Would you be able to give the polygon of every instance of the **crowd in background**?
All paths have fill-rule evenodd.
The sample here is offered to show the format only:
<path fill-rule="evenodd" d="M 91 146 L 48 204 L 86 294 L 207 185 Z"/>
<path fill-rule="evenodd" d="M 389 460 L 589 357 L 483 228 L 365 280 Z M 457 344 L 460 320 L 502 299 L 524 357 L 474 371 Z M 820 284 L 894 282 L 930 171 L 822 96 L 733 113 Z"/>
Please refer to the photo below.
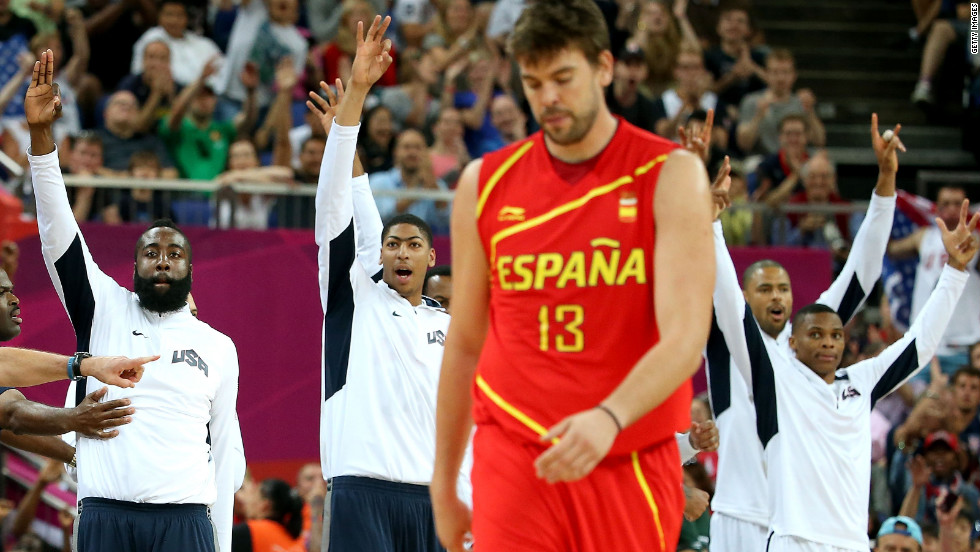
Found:
<path fill-rule="evenodd" d="M 357 148 L 374 190 L 452 190 L 465 163 L 535 132 L 514 62 L 506 55 L 505 40 L 526 0 L 116 0 L 0 0 L 0 149 L 11 161 L 0 170 L 8 192 L 30 204 L 29 184 L 9 165 L 26 167 L 27 133 L 22 100 L 38 52 L 51 48 L 64 112 L 55 127 L 64 174 L 82 177 L 127 177 L 133 187 L 119 190 L 83 186 L 69 189 L 76 220 L 116 224 L 170 217 L 180 223 L 254 229 L 313 226 L 313 198 L 247 193 L 248 184 L 280 183 L 299 188 L 317 185 L 326 132 L 306 106 L 307 91 L 348 78 L 357 23 L 385 13 L 393 16 L 393 64 L 370 97 Z M 860 219 L 846 214 L 780 214 L 779 207 L 795 204 L 843 204 L 825 130 L 814 91 L 796 86 L 797 68 L 792 50 L 769 47 L 754 22 L 751 2 L 691 0 L 597 0 L 609 24 L 616 62 L 605 100 L 626 121 L 674 140 L 680 126 L 693 133 L 714 119 L 708 169 L 712 176 L 727 155 L 732 159 L 732 207 L 721 216 L 728 245 L 783 245 L 826 248 L 842 263 Z M 922 523 L 928 550 L 936 549 L 939 531 L 955 531 L 959 551 L 970 550 L 980 531 L 980 342 L 970 350 L 968 363 L 945 370 L 938 365 L 875 408 L 871 525 L 899 512 Z M 326 489 L 315 465 L 301 469 L 295 490 L 281 480 L 248 481 L 236 498 L 237 540 L 276 530 L 294 539 L 298 550 L 319 550 L 317 519 Z M 914 0 L 917 22 L 908 39 L 923 46 L 922 68 L 910 100 L 925 107 L 935 104 L 942 63 L 950 51 L 963 50 L 962 63 L 945 69 L 976 76 L 980 57 L 970 55 L 965 39 L 969 5 L 948 0 Z M 884 299 L 865 309 L 849 327 L 846 365 L 874 355 L 900 336 Z M 17 506 L 0 504 L 7 550 L 42 550 L 45 545 L 29 527 L 44 485 L 61 478 L 50 464 Z M 448 233 L 449 201 L 378 196 L 382 218 L 405 212 L 423 217 L 437 233 Z M 180 195 L 139 187 L 139 181 L 176 178 L 218 182 L 218 192 Z M 709 452 L 684 470 L 688 483 L 710 495 L 715 462 Z M 680 550 L 701 550 L 697 522 L 689 522 Z M 950 509 L 936 508 L 941 489 L 952 489 L 960 500 Z M 692 406 L 693 421 L 709 420 L 711 408 L 700 398 Z M 7 244 L 1 253 L 16 271 L 16 248 Z M 966 94 L 980 99 L 980 79 L 971 78 Z M 61 516 L 67 548 L 72 516 Z M 770 211 L 739 208 L 764 203 Z"/>

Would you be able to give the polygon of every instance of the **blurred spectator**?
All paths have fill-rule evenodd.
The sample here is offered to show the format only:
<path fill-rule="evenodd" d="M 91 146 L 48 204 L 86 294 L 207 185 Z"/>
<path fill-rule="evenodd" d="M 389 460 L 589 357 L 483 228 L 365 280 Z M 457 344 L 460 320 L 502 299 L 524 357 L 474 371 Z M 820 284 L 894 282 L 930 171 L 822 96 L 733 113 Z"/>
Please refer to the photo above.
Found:
<path fill-rule="evenodd" d="M 911 2 L 916 21 L 916 25 L 908 30 L 908 38 L 912 43 L 917 44 L 926 36 L 931 28 L 932 24 L 941 13 L 944 2 L 943 0 L 912 0 Z"/>
<path fill-rule="evenodd" d="M 434 32 L 437 21 L 436 17 L 437 13 L 436 6 L 429 0 L 393 0 L 391 9 L 392 23 L 389 33 L 400 48 L 410 47 L 415 48 L 421 48 L 428 35 Z"/>
<path fill-rule="evenodd" d="M 257 517 L 235 525 L 232 530 L 232 552 L 250 551 L 255 552 L 279 552 L 303 549 L 297 547 L 302 530 L 302 515 L 303 501 L 290 487 L 286 482 L 276 479 L 266 479 L 258 487 Z"/>
<path fill-rule="evenodd" d="M 970 363 L 969 347 L 980 340 L 980 295 L 980 254 L 967 265 L 969 279 L 952 317 L 937 354 L 945 374 L 951 374 L 960 367 Z M 935 284 L 946 258 L 939 228 L 933 224 L 922 227 L 901 240 L 893 240 L 888 246 L 888 254 L 894 258 L 904 258 L 918 255 L 919 259 L 913 287 L 911 313 L 913 317 L 918 313 Z M 944 221 L 947 226 L 957 224 L 961 207 L 967 196 L 964 188 L 956 185 L 947 185 L 939 188 L 936 200 L 936 216 Z"/>
<path fill-rule="evenodd" d="M 392 111 L 384 105 L 377 105 L 366 112 L 359 132 L 357 148 L 359 156 L 364 166 L 364 170 L 369 174 L 389 170 L 393 165 L 393 155 L 394 137 L 396 133 Z"/>
<path fill-rule="evenodd" d="M 892 517 L 885 520 L 878 532 L 873 552 L 921 552 L 923 541 L 922 532 L 918 524 L 913 519 L 906 517 Z"/>
<path fill-rule="evenodd" d="M 425 277 L 422 293 L 438 302 L 447 312 L 451 314 L 452 286 L 451 265 L 438 265 L 428 270 Z"/>
<path fill-rule="evenodd" d="M 228 186 L 232 184 L 267 183 L 271 182 L 286 183 L 292 181 L 293 171 L 287 166 L 262 167 L 255 146 L 248 139 L 239 139 L 231 144 L 228 157 L 228 169 L 215 180 L 224 187 L 217 196 L 218 203 L 217 224 L 219 228 L 236 228 L 262 230 L 269 228 L 269 219 L 275 199 L 261 194 L 236 193 Z"/>
<path fill-rule="evenodd" d="M 527 116 L 520 108 L 512 96 L 508 94 L 500 94 L 492 99 L 490 109 L 491 123 L 497 130 L 505 146 L 506 145 L 525 139 L 527 135 Z"/>
<path fill-rule="evenodd" d="M 651 99 L 639 89 L 641 84 L 646 80 L 648 70 L 643 51 L 637 46 L 626 46 L 615 61 L 613 72 L 613 81 L 606 91 L 606 102 L 611 112 L 622 117 L 630 123 L 648 131 L 653 131 L 656 118 L 654 105 Z"/>
<path fill-rule="evenodd" d="M 970 366 L 976 369 L 980 369 L 980 341 L 976 342 L 970 348 L 969 354 L 970 358 Z"/>
<path fill-rule="evenodd" d="M 143 188 L 134 188 L 125 191 L 120 201 L 106 207 L 103 211 L 103 221 L 107 224 L 120 224 L 124 222 L 136 222 L 147 224 L 155 220 L 166 218 L 174 219 L 174 215 L 168 207 L 169 202 L 165 203 L 162 192 Z M 136 185 L 138 180 L 153 180 L 161 178 L 162 170 L 158 156 L 150 151 L 140 151 L 133 154 L 131 158 L 128 173 Z"/>
<path fill-rule="evenodd" d="M 314 137 L 319 138 L 321 142 L 325 142 L 326 136 L 316 114 L 309 110 L 304 111 L 304 124 L 294 127 L 289 130 L 288 137 L 292 154 L 291 165 L 294 168 L 299 168 L 301 163 L 300 159 L 300 155 L 309 139 Z"/>
<path fill-rule="evenodd" d="M 823 125 L 815 111 L 816 99 L 812 91 L 808 89 L 800 89 L 793 95 L 793 89 L 796 79 L 795 62 L 792 53 L 785 49 L 772 49 L 766 61 L 766 76 L 768 85 L 766 89 L 746 95 L 740 104 L 737 131 L 737 143 L 740 150 L 746 154 L 756 154 L 769 155 L 775 154 L 780 148 L 780 132 L 778 128 L 783 118 L 790 114 L 799 114 L 804 116 L 806 122 L 807 142 L 813 146 L 824 147 L 826 140 L 826 133 Z"/>
<path fill-rule="evenodd" d="M 0 149 L 20 166 L 26 167 L 26 157 L 25 148 L 22 147 L 27 139 L 26 122 L 22 113 L 17 118 L 11 117 L 4 123 L 0 116 Z M 32 72 L 35 59 L 26 49 L 18 55 L 20 70 L 7 80 L 0 89 L 0 113 L 17 98 L 23 99 L 24 93 L 24 83 L 28 81 Z"/>
<path fill-rule="evenodd" d="M 976 520 L 976 516 L 971 516 L 962 497 L 957 499 L 954 495 L 955 503 L 947 510 L 937 510 L 939 532 L 939 549 L 943 552 L 970 552 L 972 549 L 974 527 Z"/>
<path fill-rule="evenodd" d="M 372 5 L 366 0 L 345 0 L 342 5 L 340 23 L 335 37 L 324 46 L 322 54 L 322 65 L 325 81 L 332 84 L 338 78 L 345 82 L 349 80 L 350 70 L 354 57 L 356 45 L 355 39 L 358 22 L 363 22 L 363 27 L 366 32 L 377 13 Z M 397 74 L 399 62 L 396 49 L 392 48 L 389 53 L 394 60 L 378 82 L 379 86 L 392 86 L 398 83 Z"/>
<path fill-rule="evenodd" d="M 434 122 L 439 110 L 440 104 L 437 97 L 439 81 L 438 63 L 434 49 L 423 50 L 416 49 L 406 52 L 399 67 L 399 84 L 378 89 L 378 96 L 381 103 L 389 108 L 401 127 L 427 128 Z"/>
<path fill-rule="evenodd" d="M 464 166 L 471 160 L 463 138 L 463 125 L 459 111 L 451 107 L 441 109 L 436 124 L 432 127 L 434 140 L 429 152 L 433 172 L 435 177 L 446 182 L 450 188 L 454 188 L 457 180 Z"/>
<path fill-rule="evenodd" d="M 322 43 L 332 39 L 338 33 L 342 12 L 343 0 L 306 0 L 306 14 L 310 30 L 315 41 Z M 388 7 L 388 0 L 369 0 L 371 7 L 372 13 L 384 13 Z"/>
<path fill-rule="evenodd" d="M 784 243 L 795 246 L 828 248 L 833 252 L 838 261 L 842 262 L 846 258 L 849 236 L 849 217 L 847 213 L 836 214 L 808 213 L 791 213 L 787 216 L 790 227 Z M 845 204 L 849 203 L 838 195 L 836 184 L 836 168 L 825 152 L 812 157 L 801 169 L 804 190 L 790 197 L 788 204 L 828 205 L 833 204 Z"/>
<path fill-rule="evenodd" d="M 662 93 L 654 103 L 656 121 L 654 129 L 655 133 L 669 139 L 677 139 L 677 127 L 685 123 L 692 113 L 699 110 L 715 109 L 715 116 L 720 117 L 717 95 L 710 90 L 711 77 L 705 70 L 703 56 L 695 44 L 684 44 L 678 53 L 673 71 L 673 86 Z M 717 144 L 717 140 L 713 139 L 713 143 Z M 719 137 L 726 142 L 726 138 Z M 718 129 L 723 131 L 719 124 Z"/>
<path fill-rule="evenodd" d="M 234 494 L 233 519 L 236 524 L 247 520 L 256 518 L 256 506 L 258 499 L 258 484 L 252 476 L 249 468 L 247 466 L 242 485 L 238 491 Z"/>
<path fill-rule="evenodd" d="M 137 127 L 143 132 L 150 131 L 156 122 L 167 114 L 181 87 L 176 84 L 172 75 L 170 49 L 165 40 L 155 40 L 147 43 L 143 49 L 142 71 L 128 75 L 120 81 L 118 89 L 132 92 L 141 106 Z"/>
<path fill-rule="evenodd" d="M 676 548 L 677 552 L 691 552 L 708 551 L 709 544 L 710 511 L 707 506 L 713 491 L 711 482 L 703 466 L 698 463 L 683 465 L 684 489 L 686 496 L 685 516 L 682 523 L 679 541 Z M 704 507 L 691 507 L 693 502 L 699 504 L 704 500 Z M 688 513 L 700 509 L 700 513 L 692 518 Z"/>
<path fill-rule="evenodd" d="M 407 129 L 400 133 L 395 142 L 395 152 L 394 167 L 390 170 L 369 175 L 370 186 L 374 192 L 381 190 L 412 189 L 447 190 L 446 184 L 435 177 L 423 134 L 413 129 Z M 398 214 L 411 213 L 425 220 L 431 227 L 434 233 L 448 233 L 450 207 L 447 202 L 428 199 L 398 198 L 391 196 L 379 196 L 376 200 L 382 220 L 386 220 Z"/>
<path fill-rule="evenodd" d="M 64 174 L 80 176 L 106 176 L 112 172 L 105 169 L 103 162 L 104 144 L 98 133 L 84 132 L 72 138 L 66 166 L 62 169 Z M 96 190 L 92 187 L 74 187 L 69 189 L 69 194 L 73 211 L 76 221 L 81 222 L 88 220 L 94 203 L 100 208 L 107 203 L 107 195 L 112 191 L 104 189 L 99 191 L 99 200 L 95 202 Z"/>
<path fill-rule="evenodd" d="M 12 524 L 10 528 L 10 535 L 18 540 L 14 549 L 20 549 L 42 551 L 44 544 L 38 546 L 34 543 L 43 543 L 36 534 L 31 532 L 31 526 L 36 516 L 38 508 L 45 490 L 48 486 L 61 480 L 65 473 L 63 465 L 60 460 L 47 459 L 37 474 L 37 479 L 17 506 L 15 510 Z"/>
<path fill-rule="evenodd" d="M 6 83 L 20 73 L 20 64 L 18 60 L 18 55 L 29 50 L 30 41 L 37 33 L 35 25 L 29 20 L 15 15 L 10 8 L 10 0 L 0 0 L 0 82 Z M 27 86 L 24 86 L 19 94 L 15 94 L 1 116 L 23 118 L 23 96 Z"/>
<path fill-rule="evenodd" d="M 443 46 L 449 48 L 451 57 L 455 48 L 467 50 L 475 45 L 483 37 L 476 34 L 475 13 L 472 3 L 468 0 L 447 0 L 437 3 L 438 15 L 436 26 L 436 33 L 442 38 Z"/>
<path fill-rule="evenodd" d="M 470 155 L 475 158 L 500 148 L 503 144 L 499 134 L 490 121 L 489 105 L 494 93 L 495 68 L 498 61 L 489 49 L 478 49 L 455 61 L 446 69 L 441 102 L 441 106 L 452 106 L 460 111 L 465 128 L 464 138 Z"/>
<path fill-rule="evenodd" d="M 505 40 L 513 30 L 515 24 L 525 6 L 526 0 L 497 0 L 494 4 L 487 23 L 486 36 L 497 44 L 503 44 Z"/>
<path fill-rule="evenodd" d="M 299 162 L 295 169 L 295 179 L 297 183 L 312 184 L 318 184 L 319 175 L 326 141 L 325 137 L 319 136 L 311 136 L 302 143 L 299 154 Z"/>
<path fill-rule="evenodd" d="M 644 0 L 636 24 L 636 30 L 629 42 L 644 52 L 648 69 L 648 74 L 645 81 L 647 91 L 653 98 L 664 92 L 668 87 L 674 76 L 674 70 L 682 43 L 690 43 L 697 44 L 697 38 L 687 19 L 686 13 L 687 1 L 682 0 L 674 2 L 673 13 L 670 4 L 667 0 Z"/>
<path fill-rule="evenodd" d="M 129 73 L 132 61 L 132 48 L 144 31 L 157 23 L 157 9 L 155 0 L 87 0 L 81 9 L 85 17 L 85 24 L 90 42 L 91 59 L 98 60 L 91 69 L 105 91 L 111 91 L 116 89 L 121 79 Z"/>
<path fill-rule="evenodd" d="M 58 24 L 62 18 L 66 7 L 64 0 L 10 0 L 10 8 L 13 13 L 19 16 L 29 20 L 33 23 L 39 32 L 52 32 L 57 31 Z"/>
<path fill-rule="evenodd" d="M 226 58 L 219 71 L 215 88 L 222 100 L 219 106 L 219 119 L 230 120 L 240 110 L 249 93 L 239 77 L 248 62 L 254 63 L 258 71 L 259 83 L 257 90 L 257 99 L 260 109 L 268 106 L 274 98 L 275 73 L 278 63 L 284 58 L 289 58 L 297 75 L 302 75 L 306 62 L 308 50 L 307 40 L 296 26 L 299 15 L 298 0 L 242 0 L 230 37 Z"/>
<path fill-rule="evenodd" d="M 777 152 L 766 157 L 757 167 L 757 185 L 753 191 L 753 200 L 759 201 L 764 200 L 773 207 L 780 205 L 788 198 L 800 190 L 800 171 L 809 158 L 806 118 L 798 114 L 789 114 L 782 118 L 778 127 L 780 147 Z"/>
<path fill-rule="evenodd" d="M 967 366 L 963 366 L 954 373 L 951 379 L 951 386 L 952 402 L 948 414 L 949 418 L 948 424 L 953 433 L 958 436 L 958 440 L 968 454 L 970 461 L 964 470 L 967 475 L 971 475 L 976 467 L 976 459 L 980 453 L 980 394 L 980 370 Z"/>
<path fill-rule="evenodd" d="M 912 102 L 923 107 L 931 106 L 936 100 L 933 84 L 951 46 L 960 45 L 965 47 L 954 49 L 954 53 L 958 59 L 964 59 L 966 51 L 965 46 L 968 40 L 970 28 L 971 6 L 969 2 L 954 1 L 949 3 L 955 4 L 955 14 L 950 13 L 946 17 L 938 19 L 933 22 L 924 47 L 921 60 L 919 78 L 911 97 Z"/>
<path fill-rule="evenodd" d="M 720 101 L 731 109 L 736 111 L 745 95 L 764 88 L 766 76 L 764 68 L 765 56 L 760 49 L 752 47 L 749 41 L 752 31 L 749 14 L 743 7 L 730 6 L 722 9 L 720 14 L 717 29 L 720 45 L 705 52 L 705 65 L 715 80 L 714 90 L 718 95 Z M 736 113 L 732 118 L 738 118 Z"/>
<path fill-rule="evenodd" d="M 75 516 L 70 509 L 66 507 L 58 512 L 58 521 L 63 533 L 63 539 L 62 552 L 72 552 L 72 538 L 74 526 Z"/>
<path fill-rule="evenodd" d="M 164 168 L 163 174 L 165 178 L 177 178 L 177 170 L 173 168 L 173 164 L 164 144 L 156 135 L 138 132 L 139 105 L 134 95 L 127 91 L 117 91 L 109 97 L 104 110 L 105 129 L 97 131 L 103 142 L 104 163 L 107 168 L 120 172 L 128 169 L 130 156 L 135 152 L 144 150 L 153 151 L 157 154 Z"/>
<path fill-rule="evenodd" d="M 19 267 L 19 247 L 16 242 L 9 240 L 3 240 L 0 244 L 0 270 L 4 271 L 12 283 L 16 283 L 16 274 Z M 0 516 L 0 523 L 2 523 L 2 516 Z M 2 508 L 0 508 L 0 513 L 2 513 Z"/>
<path fill-rule="evenodd" d="M 921 524 L 923 536 L 923 541 L 922 552 L 943 552 L 939 542 L 939 527 L 934 524 Z"/>
<path fill-rule="evenodd" d="M 904 498 L 899 514 L 914 518 L 920 522 L 937 523 L 937 508 L 949 509 L 950 505 L 939 501 L 940 495 L 952 494 L 963 498 L 966 504 L 964 509 L 968 512 L 972 519 L 977 519 L 978 502 L 980 495 L 976 487 L 967 483 L 961 474 L 960 447 L 956 436 L 944 431 L 938 431 L 927 436 L 919 452 L 912 457 L 908 467 L 912 482 Z"/>
<path fill-rule="evenodd" d="M 197 79 L 207 64 L 214 58 L 220 58 L 221 52 L 213 40 L 188 30 L 188 18 L 187 7 L 184 0 L 163 0 L 160 4 L 158 18 L 159 25 L 149 29 L 139 38 L 133 48 L 132 61 L 130 71 L 133 75 L 143 73 L 144 51 L 148 44 L 157 41 L 163 41 L 169 46 L 172 78 L 179 86 L 185 86 Z"/>
<path fill-rule="evenodd" d="M 322 509 L 324 505 L 324 496 L 326 489 L 326 483 L 323 478 L 320 463 L 308 463 L 301 467 L 297 474 L 296 492 L 304 504 L 302 512 L 303 520 L 301 540 L 307 543 L 306 550 L 311 550 L 309 540 L 313 535 L 313 515 L 317 513 L 322 517 Z"/>

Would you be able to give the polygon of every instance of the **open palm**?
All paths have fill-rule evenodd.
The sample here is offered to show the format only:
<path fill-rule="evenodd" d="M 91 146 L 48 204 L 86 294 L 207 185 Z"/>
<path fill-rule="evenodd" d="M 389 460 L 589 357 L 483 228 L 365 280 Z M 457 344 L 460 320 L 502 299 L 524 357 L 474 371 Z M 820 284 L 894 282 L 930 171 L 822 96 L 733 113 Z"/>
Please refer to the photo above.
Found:
<path fill-rule="evenodd" d="M 376 16 L 365 36 L 363 29 L 363 22 L 358 22 L 356 42 L 356 52 L 351 71 L 351 82 L 363 85 L 370 86 L 377 82 L 392 63 L 392 58 L 389 53 L 391 46 L 391 41 L 383 38 L 392 18 L 386 17 L 382 20 L 380 16 Z"/>
<path fill-rule="evenodd" d="M 28 125 L 33 126 L 41 126 L 50 125 L 61 116 L 62 107 L 58 86 L 53 82 L 54 64 L 53 52 L 49 49 L 42 53 L 39 61 L 35 63 L 30 85 L 25 96 L 25 113 Z"/>
<path fill-rule="evenodd" d="M 961 209 L 959 222 L 953 230 L 949 230 L 942 218 L 937 218 L 936 222 L 942 232 L 942 240 L 948 254 L 951 266 L 963 270 L 977 252 L 980 245 L 974 233 L 980 220 L 980 212 L 975 214 L 967 221 L 969 213 L 969 201 L 964 199 Z"/>

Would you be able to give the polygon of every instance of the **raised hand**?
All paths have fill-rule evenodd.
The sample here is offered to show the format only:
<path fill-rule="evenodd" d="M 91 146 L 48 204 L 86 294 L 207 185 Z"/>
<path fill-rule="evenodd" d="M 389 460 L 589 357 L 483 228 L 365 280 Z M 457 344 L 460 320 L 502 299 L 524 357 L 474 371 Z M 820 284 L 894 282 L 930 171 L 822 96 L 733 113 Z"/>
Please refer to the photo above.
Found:
<path fill-rule="evenodd" d="M 941 231 L 943 243 L 948 255 L 947 264 L 956 269 L 963 270 L 980 248 L 977 237 L 974 233 L 980 220 L 980 212 L 975 214 L 967 221 L 969 214 L 969 200 L 965 199 L 961 206 L 960 218 L 957 227 L 950 232 L 943 220 L 937 217 L 935 220 Z"/>
<path fill-rule="evenodd" d="M 58 85 L 54 83 L 54 59 L 53 52 L 49 49 L 42 53 L 39 61 L 35 62 L 31 82 L 26 94 L 24 106 L 27 122 L 30 127 L 49 127 L 61 116 L 62 110 L 61 100 Z"/>
<path fill-rule="evenodd" d="M 326 82 L 321 81 L 320 86 L 326 95 L 326 99 L 313 91 L 309 92 L 310 100 L 306 101 L 306 105 L 311 112 L 318 117 L 320 123 L 324 130 L 325 135 L 328 135 L 336 113 L 336 109 L 344 95 L 344 88 L 341 78 L 336 78 L 335 85 L 337 90 L 336 95 Z"/>
<path fill-rule="evenodd" d="M 351 78 L 349 86 L 360 86 L 369 87 L 379 80 L 391 64 L 393 60 L 389 52 L 391 48 L 391 41 L 383 36 L 391 21 L 391 17 L 386 17 L 382 20 L 381 16 L 376 16 L 365 36 L 363 28 L 363 22 L 358 22 L 356 41 L 356 53 L 351 70 Z"/>
<path fill-rule="evenodd" d="M 275 71 L 275 79 L 279 92 L 286 93 L 291 92 L 298 82 L 298 77 L 291 57 L 287 56 L 278 61 Z"/>
<path fill-rule="evenodd" d="M 47 485 L 59 481 L 64 474 L 64 468 L 62 462 L 58 461 L 59 460 L 48 459 L 42 467 L 38 475 L 38 482 L 46 486 Z"/>
<path fill-rule="evenodd" d="M 726 155 L 723 163 L 718 172 L 710 189 L 713 205 L 713 220 L 717 220 L 721 213 L 727 208 L 731 206 L 731 202 L 729 194 L 731 183 L 730 170 L 731 172 L 730 158 Z"/>
<path fill-rule="evenodd" d="M 108 391 L 108 387 L 103 387 L 98 390 L 88 394 L 79 405 L 75 407 L 71 421 L 72 430 L 87 438 L 103 440 L 110 439 L 118 435 L 119 431 L 113 428 L 127 424 L 132 421 L 131 416 L 135 411 L 129 399 L 119 399 L 102 403 L 99 402 Z"/>
<path fill-rule="evenodd" d="M 257 64 L 253 62 L 247 62 L 244 66 L 240 75 L 240 79 L 244 87 L 248 90 L 254 90 L 260 85 L 260 76 Z"/>
<path fill-rule="evenodd" d="M 898 167 L 897 150 L 905 152 L 906 148 L 897 135 L 901 129 L 901 125 L 897 124 L 892 131 L 891 139 L 887 141 L 879 134 L 877 113 L 873 113 L 871 120 L 871 134 L 872 146 L 877 159 L 880 173 L 893 174 L 897 173 Z"/>
<path fill-rule="evenodd" d="M 117 356 L 113 357 L 94 357 L 83 359 L 80 368 L 83 375 L 94 377 L 104 383 L 124 388 L 134 387 L 140 380 L 144 371 L 144 364 L 155 361 L 161 357 L 157 355 L 131 359 L 126 357 Z"/>
<path fill-rule="evenodd" d="M 199 76 L 199 80 L 203 82 L 205 81 L 218 72 L 220 66 L 221 58 L 218 54 L 208 59 L 204 65 Z"/>
<path fill-rule="evenodd" d="M 687 130 L 682 126 L 678 126 L 677 131 L 680 143 L 686 149 L 698 155 L 703 161 L 707 161 L 709 157 L 714 115 L 714 110 L 710 108 L 707 112 L 706 119 L 700 133 L 693 135 L 688 134 Z"/>

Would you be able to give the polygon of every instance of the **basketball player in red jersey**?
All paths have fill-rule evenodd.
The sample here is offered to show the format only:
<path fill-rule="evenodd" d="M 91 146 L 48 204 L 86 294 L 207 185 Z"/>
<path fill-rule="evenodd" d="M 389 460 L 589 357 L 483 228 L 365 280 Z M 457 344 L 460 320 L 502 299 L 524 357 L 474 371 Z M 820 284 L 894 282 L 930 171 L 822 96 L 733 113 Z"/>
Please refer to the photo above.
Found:
<path fill-rule="evenodd" d="M 672 551 L 677 541 L 683 508 L 682 477 L 674 433 L 689 425 L 690 377 L 697 369 L 710 324 L 713 271 L 710 197 L 706 170 L 699 158 L 612 115 L 604 102 L 603 88 L 612 80 L 613 60 L 602 15 L 592 0 L 539 0 L 526 7 L 510 39 L 509 48 L 519 64 L 525 94 L 543 131 L 470 164 L 461 177 L 452 217 L 454 312 L 447 338 L 437 403 L 437 454 L 431 489 L 439 539 L 451 551 L 460 551 L 471 527 L 477 550 L 568 551 Z M 474 420 L 477 425 L 474 441 L 473 514 L 455 496 L 455 481 Z"/>

